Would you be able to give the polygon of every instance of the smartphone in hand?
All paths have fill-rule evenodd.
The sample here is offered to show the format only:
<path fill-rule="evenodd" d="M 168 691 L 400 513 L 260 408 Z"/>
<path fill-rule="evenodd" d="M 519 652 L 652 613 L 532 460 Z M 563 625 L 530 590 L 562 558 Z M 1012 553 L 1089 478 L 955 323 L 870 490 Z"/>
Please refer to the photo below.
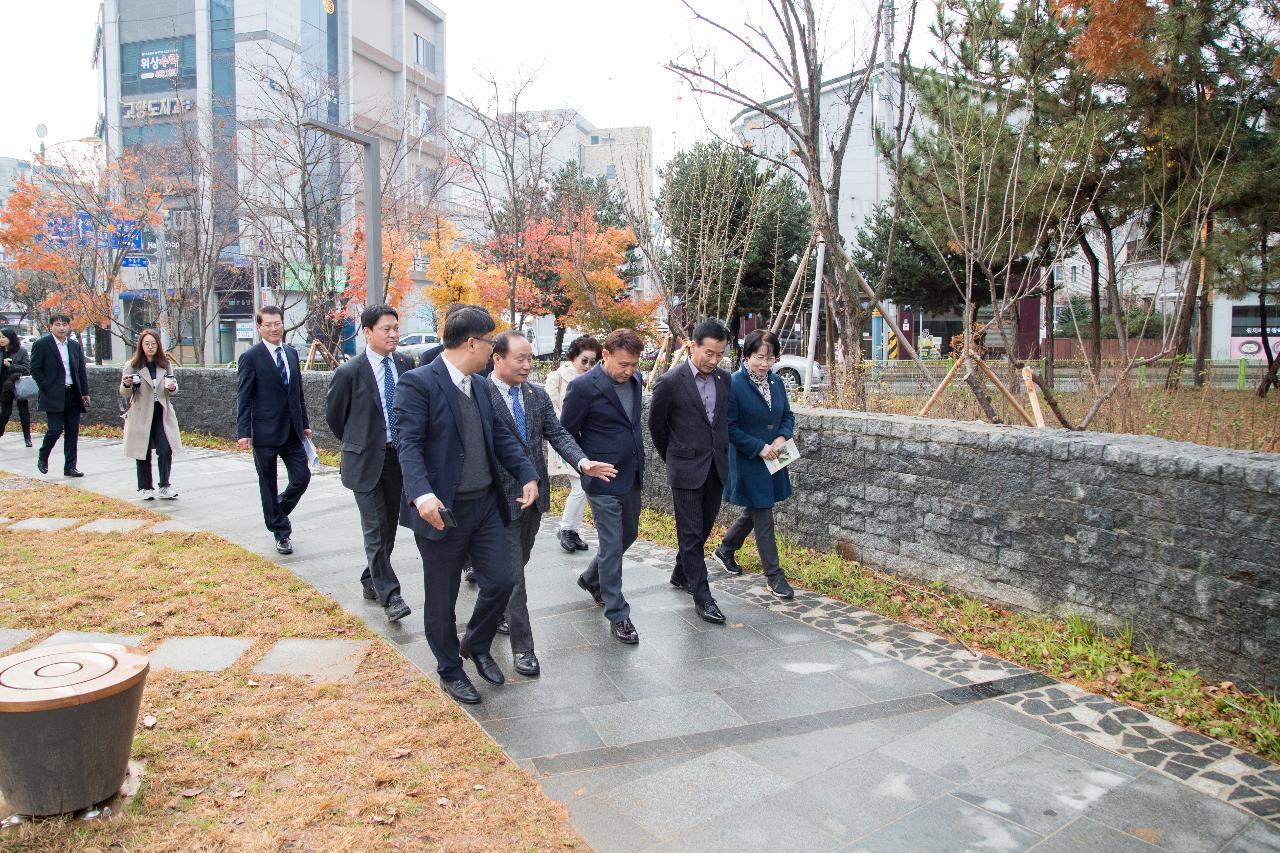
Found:
<path fill-rule="evenodd" d="M 446 529 L 453 528 L 457 526 L 456 518 L 455 517 L 450 509 L 446 507 L 441 507 L 438 511 L 445 528 Z"/>

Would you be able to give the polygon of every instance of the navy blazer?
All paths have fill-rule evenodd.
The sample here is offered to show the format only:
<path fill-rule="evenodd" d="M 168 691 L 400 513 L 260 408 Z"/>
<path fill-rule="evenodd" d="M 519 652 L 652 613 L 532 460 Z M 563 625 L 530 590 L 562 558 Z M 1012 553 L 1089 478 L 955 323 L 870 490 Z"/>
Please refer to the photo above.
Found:
<path fill-rule="evenodd" d="M 642 381 L 634 374 L 629 383 L 632 399 L 632 416 L 629 420 L 612 381 L 599 362 L 590 371 L 577 377 L 569 383 L 565 394 L 560 421 L 588 458 L 612 464 L 619 472 L 611 482 L 589 477 L 582 477 L 582 484 L 586 494 L 607 495 L 624 495 L 642 484 L 645 454 L 641 425 L 642 413 Z"/>
<path fill-rule="evenodd" d="M 37 410 L 47 412 L 63 412 L 64 406 L 65 370 L 54 338 L 51 332 L 38 339 L 32 346 L 30 366 L 30 372 L 38 387 Z M 69 336 L 66 343 L 68 354 L 70 371 L 79 396 L 70 402 L 82 412 L 86 410 L 82 397 L 90 394 L 83 352 L 80 344 Z"/>
<path fill-rule="evenodd" d="M 462 472 L 464 444 L 460 426 L 459 392 L 453 382 L 444 359 L 438 358 L 428 365 L 402 374 L 396 388 L 395 410 L 398 454 L 404 482 L 400 523 L 427 539 L 437 540 L 444 537 L 449 528 L 438 530 L 423 520 L 410 501 L 430 492 L 447 507 L 453 506 Z M 502 495 L 500 470 L 506 468 L 521 485 L 539 480 L 537 471 L 526 456 L 518 440 L 505 428 L 496 428 L 493 406 L 485 381 L 473 375 L 471 391 L 479 410 L 492 480 L 492 489 L 504 525 L 511 522 L 510 508 Z"/>
<path fill-rule="evenodd" d="M 774 474 L 770 474 L 759 452 L 777 437 L 791 438 L 794 434 L 794 418 L 783 382 L 775 373 L 769 373 L 771 405 L 767 407 L 760 391 L 755 387 L 744 366 L 733 374 L 729 399 L 728 430 L 731 447 L 729 455 L 729 479 L 724 492 L 725 502 L 744 507 L 768 508 L 790 496 L 792 490 L 787 467 Z"/>
<path fill-rule="evenodd" d="M 290 439 L 291 427 L 300 441 L 309 425 L 298 354 L 292 346 L 284 345 L 283 350 L 289 369 L 289 383 L 286 389 L 267 344 L 260 342 L 247 350 L 239 360 L 237 396 L 237 438 L 249 437 L 256 447 L 277 447 L 285 445 Z"/>

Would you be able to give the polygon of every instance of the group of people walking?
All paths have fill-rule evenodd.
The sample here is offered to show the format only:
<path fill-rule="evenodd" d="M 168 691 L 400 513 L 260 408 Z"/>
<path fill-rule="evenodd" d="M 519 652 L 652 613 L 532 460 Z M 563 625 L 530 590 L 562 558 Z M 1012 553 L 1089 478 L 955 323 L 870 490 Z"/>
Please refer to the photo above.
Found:
<path fill-rule="evenodd" d="M 336 369 L 325 400 L 325 420 L 341 448 L 341 482 L 354 493 L 365 545 L 362 593 L 394 623 L 411 614 L 391 560 L 398 525 L 411 528 L 423 564 L 425 632 L 444 690 L 461 703 L 483 700 L 463 667 L 467 659 L 485 682 L 503 684 L 506 676 L 490 652 L 497 633 L 508 634 L 515 670 L 526 677 L 540 675 L 524 573 L 550 499 L 550 476 L 566 473 L 572 485 L 558 532 L 559 545 L 569 554 L 590 550 L 581 535 L 585 506 L 590 505 L 597 537 L 596 551 L 576 582 L 603 611 L 612 636 L 626 645 L 640 642 L 623 589 L 623 558 L 638 536 L 645 461 L 640 335 L 624 328 L 610 333 L 602 343 L 584 335 L 571 343 L 566 359 L 542 386 L 532 382 L 533 347 L 518 331 L 497 332 L 494 318 L 482 307 L 457 304 L 446 313 L 439 350 L 425 353 L 420 366 L 397 351 L 400 331 L 396 309 L 385 305 L 366 308 L 360 317 L 365 351 Z M 780 351 L 777 337 L 763 329 L 749 333 L 742 347 L 742 368 L 731 374 L 720 367 L 729 343 L 729 330 L 716 320 L 695 327 L 684 359 L 660 377 L 653 390 L 646 427 L 666 468 L 680 545 L 669 583 L 691 595 L 696 616 L 713 625 L 727 621 L 712 594 L 704 550 L 724 501 L 742 510 L 714 551 L 715 560 L 730 574 L 743 573 L 734 555 L 753 531 L 770 592 L 785 599 L 794 595 L 777 558 L 772 507 L 791 493 L 787 469 L 771 472 L 766 464 L 794 434 L 794 419 L 782 381 L 770 371 Z M 282 309 L 267 305 L 254 319 L 262 341 L 245 352 L 238 364 L 236 430 L 240 448 L 252 451 L 265 524 L 281 554 L 293 553 L 291 515 L 310 484 L 311 431 L 297 352 L 285 345 Z M 125 453 L 136 460 L 140 498 L 176 498 L 170 479 L 173 457 L 182 448 L 173 401 L 179 386 L 157 331 L 145 330 L 121 375 Z M 43 473 L 60 434 L 64 442 L 64 474 L 77 477 L 76 441 L 80 415 L 90 401 L 83 354 L 60 314 L 27 359 L 12 328 L 0 329 L 0 400 L 6 423 L 15 397 L 10 387 L 29 371 L 50 422 L 37 458 Z M 459 638 L 455 609 L 464 570 L 470 570 L 477 586 L 476 602 Z M 279 489 L 278 462 L 288 473 L 284 489 Z M 22 423 L 30 446 L 29 414 Z"/>

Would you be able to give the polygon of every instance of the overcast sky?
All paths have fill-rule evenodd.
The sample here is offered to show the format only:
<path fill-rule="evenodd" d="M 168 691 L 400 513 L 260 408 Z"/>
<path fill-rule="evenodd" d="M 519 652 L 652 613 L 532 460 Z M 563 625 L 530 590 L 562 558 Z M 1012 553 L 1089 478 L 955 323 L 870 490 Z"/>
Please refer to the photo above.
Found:
<path fill-rule="evenodd" d="M 649 125 L 654 131 L 655 163 L 662 164 L 677 148 L 709 135 L 707 122 L 723 132 L 734 109 L 714 98 L 693 99 L 663 63 L 710 44 L 710 30 L 693 24 L 691 14 L 679 0 L 543 0 L 435 0 L 447 17 L 446 57 L 449 92 L 456 97 L 484 102 L 487 96 L 481 75 L 488 74 L 505 83 L 528 75 L 535 78 L 522 105 L 529 108 L 574 107 L 599 127 Z M 91 64 L 98 0 L 0 0 L 0 93 L 5 115 L 0 123 L 0 156 L 28 157 L 38 144 L 35 129 L 40 122 L 48 126 L 48 144 L 90 136 L 98 113 L 96 76 Z M 834 53 L 827 65 L 833 75 L 848 70 L 848 58 L 857 47 L 847 36 L 875 5 L 867 0 L 825 0 L 824 30 Z M 759 0 L 699 0 L 698 7 L 736 24 L 759 7 Z M 753 89 L 781 95 L 770 84 L 739 67 L 738 76 L 753 81 Z M 733 62 L 732 54 L 721 43 L 719 56 Z"/>

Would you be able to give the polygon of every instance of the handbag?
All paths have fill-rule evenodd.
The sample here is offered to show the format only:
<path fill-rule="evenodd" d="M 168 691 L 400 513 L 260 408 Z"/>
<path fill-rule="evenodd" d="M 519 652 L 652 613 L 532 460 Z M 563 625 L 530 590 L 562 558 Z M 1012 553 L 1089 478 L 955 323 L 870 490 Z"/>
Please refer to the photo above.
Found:
<path fill-rule="evenodd" d="M 39 390 L 37 383 L 31 375 L 25 375 L 19 378 L 15 386 L 15 395 L 18 399 L 27 400 L 35 399 L 38 396 Z"/>

